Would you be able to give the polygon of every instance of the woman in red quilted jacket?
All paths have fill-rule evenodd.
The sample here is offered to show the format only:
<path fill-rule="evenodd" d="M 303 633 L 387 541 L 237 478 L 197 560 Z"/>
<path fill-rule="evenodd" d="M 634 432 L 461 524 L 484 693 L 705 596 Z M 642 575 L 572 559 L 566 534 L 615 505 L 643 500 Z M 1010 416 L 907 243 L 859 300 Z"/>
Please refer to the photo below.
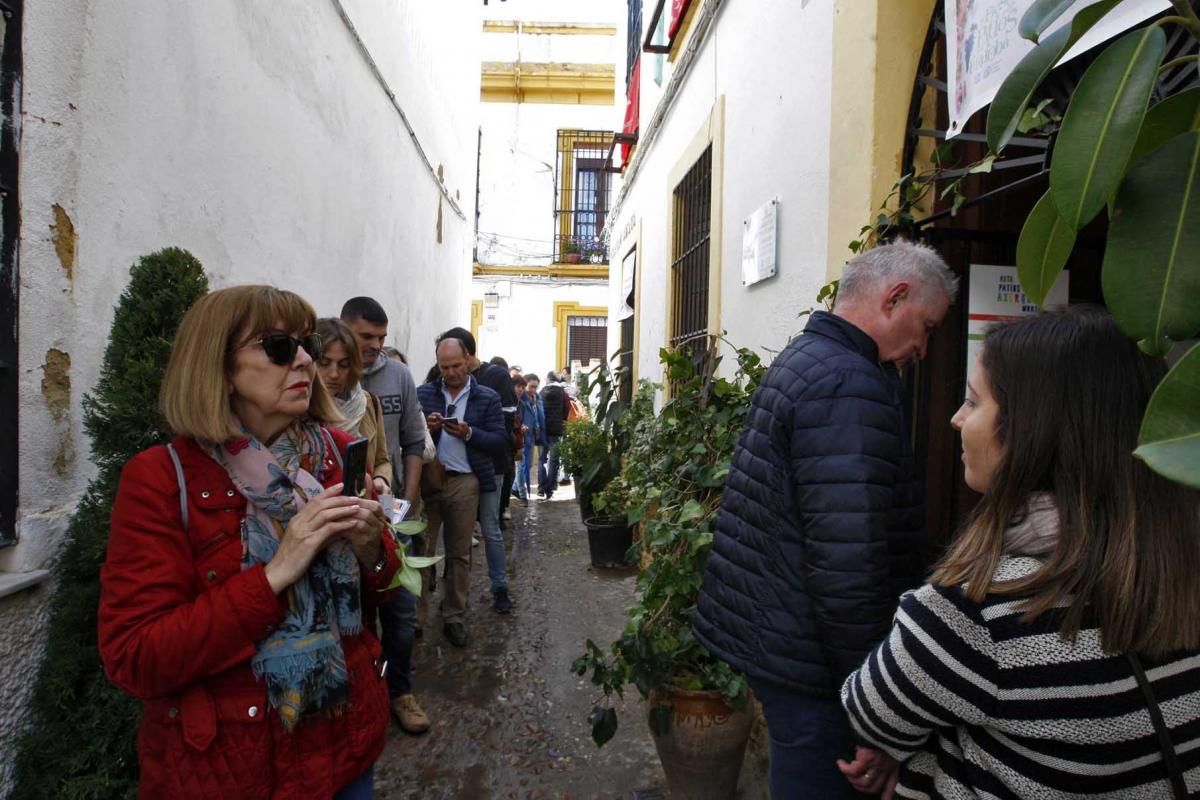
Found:
<path fill-rule="evenodd" d="M 296 294 L 266 286 L 240 286 L 212 292 L 185 314 L 162 387 L 162 410 L 176 439 L 138 454 L 124 468 L 114 507 L 99 610 L 100 652 L 110 681 L 144 701 L 138 744 L 142 798 L 370 798 L 373 765 L 385 745 L 389 704 L 377 639 L 363 625 L 363 604 L 377 604 L 400 564 L 376 501 L 342 496 L 341 452 L 351 437 L 325 425 L 339 420 L 335 405 L 316 376 L 314 360 L 321 350 L 313 308 Z"/>

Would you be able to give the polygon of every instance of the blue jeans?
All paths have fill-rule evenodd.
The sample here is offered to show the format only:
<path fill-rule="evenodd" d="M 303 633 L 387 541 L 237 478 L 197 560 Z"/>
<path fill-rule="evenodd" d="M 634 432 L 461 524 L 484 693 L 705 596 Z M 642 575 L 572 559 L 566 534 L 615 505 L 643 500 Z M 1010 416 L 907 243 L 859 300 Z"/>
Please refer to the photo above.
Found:
<path fill-rule="evenodd" d="M 770 744 L 770 789 L 773 800 L 863 800 L 837 768 L 836 759 L 853 760 L 854 738 L 840 701 L 803 695 L 779 686 L 752 681 L 751 686 L 762 706 L 768 724 Z"/>
<path fill-rule="evenodd" d="M 544 449 L 542 462 L 539 466 L 539 491 L 548 496 L 552 495 L 558 485 L 559 462 L 558 445 L 562 438 L 561 436 L 547 436 L 547 445 Z"/>
<path fill-rule="evenodd" d="M 382 631 L 381 640 L 384 656 L 388 663 L 386 678 L 390 695 L 392 699 L 412 692 L 412 659 L 417 623 L 417 597 L 402 588 L 378 609 Z M 410 537 L 401 537 L 409 553 L 413 553 Z"/>
<path fill-rule="evenodd" d="M 485 552 L 492 592 L 507 588 L 505 565 L 505 551 L 503 538 L 500 526 L 500 491 L 498 485 L 490 491 L 480 493 L 478 504 L 478 516 L 485 547 Z M 502 480 L 502 476 L 497 476 L 497 481 Z"/>
<path fill-rule="evenodd" d="M 334 800 L 373 800 L 373 765 L 350 783 L 334 794 Z"/>
<path fill-rule="evenodd" d="M 517 467 L 516 483 L 513 489 L 521 499 L 526 499 L 531 489 L 531 468 L 534 457 L 535 443 L 531 434 L 525 441 L 522 461 Z"/>

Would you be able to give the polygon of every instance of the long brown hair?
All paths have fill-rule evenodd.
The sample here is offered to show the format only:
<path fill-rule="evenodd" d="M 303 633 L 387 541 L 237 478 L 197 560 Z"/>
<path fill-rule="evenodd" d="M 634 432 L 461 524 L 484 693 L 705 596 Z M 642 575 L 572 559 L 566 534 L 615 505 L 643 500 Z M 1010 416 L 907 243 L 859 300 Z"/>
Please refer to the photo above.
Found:
<path fill-rule="evenodd" d="M 1065 608 L 1061 633 L 1072 641 L 1086 622 L 1099 625 L 1103 649 L 1159 657 L 1176 650 L 1200 648 L 1200 493 L 1161 477 L 1132 456 L 1141 420 L 1152 392 L 1166 371 L 1164 362 L 1142 354 L 1105 311 L 1086 307 L 1046 313 L 993 327 L 985 337 L 981 359 L 989 387 L 998 405 L 996 435 L 1003 449 L 989 487 L 967 525 L 934 570 L 931 582 L 941 585 L 967 584 L 966 596 L 978 602 L 988 593 L 1023 597 L 1027 621 L 1055 607 Z M 1059 516 L 1059 535 L 1041 570 L 1017 581 L 993 582 L 993 575 L 1001 559 L 1005 528 L 1021 518 L 1031 493 L 1048 491 L 1055 499 Z"/>

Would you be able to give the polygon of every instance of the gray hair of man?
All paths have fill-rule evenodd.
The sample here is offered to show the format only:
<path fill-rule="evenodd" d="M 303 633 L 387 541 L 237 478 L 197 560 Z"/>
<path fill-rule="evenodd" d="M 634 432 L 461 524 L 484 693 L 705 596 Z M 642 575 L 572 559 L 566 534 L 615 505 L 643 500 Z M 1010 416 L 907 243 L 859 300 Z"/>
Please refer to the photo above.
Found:
<path fill-rule="evenodd" d="M 909 282 L 922 299 L 931 299 L 936 291 L 942 293 L 950 303 L 954 303 L 958 288 L 958 280 L 938 253 L 929 246 L 904 240 L 899 240 L 878 246 L 857 255 L 847 263 L 839 281 L 835 309 L 871 300 L 873 294 L 902 282 Z"/>

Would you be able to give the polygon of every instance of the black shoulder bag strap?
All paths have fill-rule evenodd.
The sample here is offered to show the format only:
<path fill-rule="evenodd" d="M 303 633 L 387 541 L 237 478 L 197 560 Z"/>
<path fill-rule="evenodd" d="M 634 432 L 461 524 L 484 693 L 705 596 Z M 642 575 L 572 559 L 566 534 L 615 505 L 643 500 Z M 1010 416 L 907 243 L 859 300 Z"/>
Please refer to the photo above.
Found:
<path fill-rule="evenodd" d="M 1171 738 L 1152 688 L 1136 655 L 1129 653 L 1127 657 L 1132 667 L 1134 675 L 1145 699 L 1150 717 L 1158 738 L 1161 752 L 1175 798 L 1185 800 L 1189 795 Z"/>

